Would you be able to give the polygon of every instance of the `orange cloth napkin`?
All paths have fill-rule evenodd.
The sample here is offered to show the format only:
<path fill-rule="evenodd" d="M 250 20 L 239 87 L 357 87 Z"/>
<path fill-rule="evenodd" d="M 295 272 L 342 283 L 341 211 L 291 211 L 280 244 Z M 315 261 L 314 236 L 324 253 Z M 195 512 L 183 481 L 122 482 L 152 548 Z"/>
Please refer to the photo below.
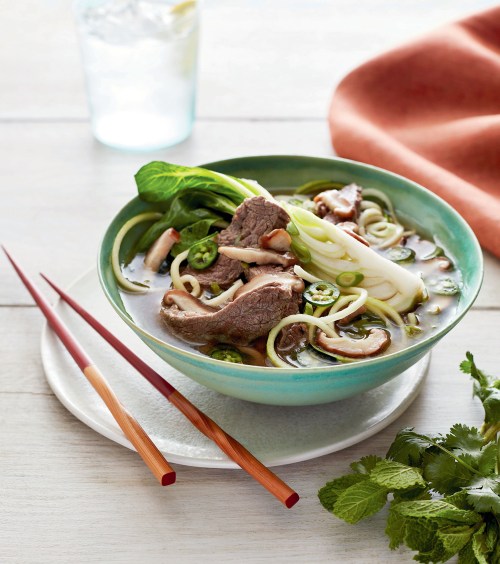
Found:
<path fill-rule="evenodd" d="M 333 97 L 329 117 L 332 142 L 338 155 L 376 165 L 407 177 L 430 189 L 447 201 L 469 222 L 483 247 L 500 257 L 500 6 L 441 29 L 419 40 L 379 56 L 353 71 L 340 84 Z"/>

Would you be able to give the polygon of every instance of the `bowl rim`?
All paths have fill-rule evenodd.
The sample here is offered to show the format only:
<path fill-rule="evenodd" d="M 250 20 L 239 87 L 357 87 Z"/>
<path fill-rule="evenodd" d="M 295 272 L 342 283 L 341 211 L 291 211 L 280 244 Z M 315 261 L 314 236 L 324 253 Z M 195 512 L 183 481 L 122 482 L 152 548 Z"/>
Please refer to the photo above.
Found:
<path fill-rule="evenodd" d="M 278 154 L 256 155 L 230 158 L 197 165 L 201 168 L 216 169 L 222 165 L 244 161 L 248 162 L 279 159 L 285 161 L 308 160 L 342 162 L 374 173 L 382 177 L 394 178 L 406 184 L 447 209 L 467 234 L 472 245 L 478 264 L 480 274 L 475 287 L 471 287 L 471 294 L 463 305 L 460 312 L 441 328 L 421 341 L 389 354 L 374 358 L 360 359 L 353 363 L 311 367 L 281 367 L 259 366 L 231 363 L 231 377 L 246 377 L 249 372 L 262 375 L 262 380 L 269 380 L 270 375 L 287 377 L 292 375 L 313 374 L 348 378 L 352 373 L 365 366 L 375 367 L 391 361 L 395 362 L 398 358 L 414 356 L 425 353 L 432 341 L 437 341 L 457 325 L 469 310 L 476 299 L 481 288 L 484 276 L 484 261 L 481 247 L 474 232 L 462 216 L 445 200 L 423 186 L 401 175 L 376 166 L 336 156 L 325 156 Z M 104 244 L 108 237 L 108 233 L 119 215 L 134 201 L 143 201 L 136 195 L 124 205 L 114 216 L 101 239 L 98 252 L 97 269 L 100 284 L 108 301 L 123 320 L 140 336 L 183 357 L 212 366 L 216 370 L 223 366 L 227 369 L 228 363 L 186 350 L 166 342 L 153 335 L 135 323 L 117 304 L 106 285 L 104 273 L 101 266 Z"/>

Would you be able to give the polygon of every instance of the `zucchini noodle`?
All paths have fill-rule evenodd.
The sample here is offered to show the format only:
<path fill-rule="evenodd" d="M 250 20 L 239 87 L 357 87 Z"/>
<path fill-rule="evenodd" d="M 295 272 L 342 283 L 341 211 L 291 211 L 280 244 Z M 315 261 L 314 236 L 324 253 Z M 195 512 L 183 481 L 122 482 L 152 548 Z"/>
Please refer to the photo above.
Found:
<path fill-rule="evenodd" d="M 213 298 L 209 299 L 201 299 L 201 301 L 207 305 L 215 307 L 221 306 L 232 299 L 237 290 L 243 286 L 243 281 L 239 279 L 234 282 L 232 286 L 217 296 Z"/>
<path fill-rule="evenodd" d="M 155 221 L 162 217 L 162 214 L 157 212 L 146 212 L 133 217 L 127 221 L 119 230 L 114 240 L 111 255 L 112 270 L 119 285 L 124 289 L 136 293 L 145 293 L 149 290 L 149 286 L 142 286 L 127 279 L 122 273 L 119 256 L 122 243 L 126 235 L 133 227 L 142 222 L 149 221 Z"/>
<path fill-rule="evenodd" d="M 173 288 L 180 290 L 187 291 L 182 278 L 180 274 L 180 266 L 183 261 L 188 257 L 189 249 L 178 254 L 171 264 L 170 272 Z"/>
<path fill-rule="evenodd" d="M 351 304 L 344 309 L 318 319 L 314 315 L 298 314 L 288 316 L 281 320 L 269 333 L 266 348 L 267 354 L 274 366 L 290 368 L 290 364 L 282 360 L 277 354 L 275 350 L 275 341 L 277 336 L 283 327 L 296 322 L 316 326 L 329 337 L 336 337 L 337 335 L 331 324 L 353 313 L 365 303 L 368 297 L 367 291 L 361 288 L 352 289 L 360 293 Z"/>
<path fill-rule="evenodd" d="M 187 283 L 190 284 L 192 289 L 190 293 L 195 297 L 199 297 L 201 295 L 202 291 L 199 281 L 193 275 L 185 274 L 180 276 L 179 280 L 180 280 L 183 286 Z"/>
<path fill-rule="evenodd" d="M 304 280 L 311 283 L 318 282 L 322 280 L 322 279 L 315 276 L 304 269 L 300 266 L 295 264 L 294 269 L 295 274 Z"/>

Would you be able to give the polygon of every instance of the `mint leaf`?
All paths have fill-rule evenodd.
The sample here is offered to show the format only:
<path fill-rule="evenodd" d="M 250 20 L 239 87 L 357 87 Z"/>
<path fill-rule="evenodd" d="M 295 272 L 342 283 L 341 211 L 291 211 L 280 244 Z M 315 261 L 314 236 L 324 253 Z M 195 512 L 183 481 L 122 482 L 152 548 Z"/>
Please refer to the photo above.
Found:
<path fill-rule="evenodd" d="M 394 511 L 405 517 L 425 518 L 430 521 L 440 522 L 445 524 L 460 523 L 472 525 L 482 521 L 482 517 L 473 511 L 459 509 L 444 501 L 435 499 L 436 500 L 430 500 L 403 502 L 393 507 Z"/>
<path fill-rule="evenodd" d="M 392 491 L 397 490 L 404 490 L 418 486 L 425 487 L 426 483 L 421 474 L 420 471 L 410 466 L 405 465 L 395 461 L 382 460 L 376 464 L 370 475 L 370 479 L 378 485 L 383 486 Z"/>
<path fill-rule="evenodd" d="M 472 546 L 472 539 L 460 550 L 458 557 L 458 564 L 477 564 L 477 560 L 474 553 Z"/>
<path fill-rule="evenodd" d="M 452 555 L 460 551 L 470 540 L 475 530 L 474 528 L 466 525 L 460 526 L 447 526 L 442 528 L 437 531 L 437 536 L 441 542 L 445 550 Z"/>
<path fill-rule="evenodd" d="M 362 458 L 358 461 L 356 461 L 350 464 L 351 469 L 356 472 L 362 474 L 370 474 L 370 473 L 378 462 L 382 461 L 383 459 L 377 456 L 373 455 L 369 455 Z"/>
<path fill-rule="evenodd" d="M 420 466 L 422 461 L 423 455 L 426 449 L 432 446 L 429 437 L 415 433 L 412 428 L 405 428 L 399 432 L 389 449 L 386 456 L 390 459 L 411 466 Z"/>
<path fill-rule="evenodd" d="M 401 515 L 394 511 L 390 510 L 385 531 L 390 540 L 389 541 L 389 546 L 391 549 L 395 549 L 401 545 L 404 541 L 406 528 L 406 521 Z M 393 502 L 391 509 L 394 504 Z"/>
<path fill-rule="evenodd" d="M 428 500 L 432 498 L 432 497 L 427 487 L 427 482 L 425 488 L 419 487 L 413 488 L 406 490 L 400 490 L 394 492 L 394 501 L 398 503 L 403 501 L 424 500 Z"/>
<path fill-rule="evenodd" d="M 460 509 L 470 510 L 474 508 L 469 504 L 468 499 L 468 491 L 464 489 L 459 491 L 454 494 L 447 496 L 442 500 L 450 504 L 451 504 Z"/>
<path fill-rule="evenodd" d="M 467 488 L 467 498 L 469 503 L 473 506 L 476 511 L 483 513 L 492 512 L 499 516 L 500 516 L 500 479 L 499 475 L 494 477 L 484 477 L 476 479 L 472 482 L 471 487 Z"/>
<path fill-rule="evenodd" d="M 333 508 L 333 514 L 349 523 L 353 524 L 364 518 L 374 514 L 380 510 L 386 504 L 388 491 L 387 489 L 369 480 L 365 480 L 348 488 L 340 494 Z"/>
<path fill-rule="evenodd" d="M 333 507 L 340 494 L 348 488 L 355 484 L 368 479 L 368 475 L 358 474 L 348 474 L 329 482 L 318 491 L 318 496 L 323 507 L 332 513 Z"/>
<path fill-rule="evenodd" d="M 480 564 L 488 564 L 487 556 L 491 550 L 488 550 L 486 539 L 486 535 L 484 533 L 486 525 L 484 523 L 479 530 L 475 533 L 472 539 L 472 547 L 474 555 L 479 563 Z"/>
<path fill-rule="evenodd" d="M 439 453 L 426 456 L 427 461 L 424 467 L 423 476 L 430 483 L 430 487 L 437 492 L 444 494 L 451 494 L 470 484 L 470 482 L 474 475 L 470 470 L 445 453 Z"/>
<path fill-rule="evenodd" d="M 437 544 L 436 535 L 438 527 L 436 523 L 424 518 L 410 518 L 406 520 L 405 543 L 407 546 L 413 550 L 419 551 L 419 554 L 413 559 L 423 562 L 429 562 L 430 558 L 426 554 L 430 553 Z"/>

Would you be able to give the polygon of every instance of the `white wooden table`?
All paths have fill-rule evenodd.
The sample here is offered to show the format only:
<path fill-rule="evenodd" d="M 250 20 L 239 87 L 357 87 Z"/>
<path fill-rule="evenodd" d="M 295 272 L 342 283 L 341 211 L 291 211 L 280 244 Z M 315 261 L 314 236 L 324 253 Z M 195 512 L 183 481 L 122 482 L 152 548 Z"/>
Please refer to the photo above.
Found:
<path fill-rule="evenodd" d="M 197 123 L 192 138 L 171 150 L 147 154 L 124 154 L 99 145 L 91 137 L 78 52 L 68 0 L 27 1 L 0 5 L 2 44 L 0 51 L 0 238 L 33 275 L 42 269 L 66 285 L 94 263 L 100 238 L 113 213 L 134 194 L 133 174 L 139 166 L 155 158 L 190 164 L 242 155 L 282 153 L 332 155 L 325 118 L 332 88 L 346 72 L 369 57 L 416 34 L 495 3 L 488 0 L 358 0 L 236 0 L 205 1 Z M 55 398 L 44 379 L 39 347 L 42 317 L 4 259 L 0 255 L 0 359 L 0 563 L 148 562 L 411 562 L 411 553 L 404 549 L 390 553 L 383 533 L 384 514 L 352 528 L 322 510 L 315 493 L 326 481 L 347 471 L 349 462 L 367 453 L 383 454 L 399 427 L 414 426 L 421 430 L 444 431 L 457 420 L 479 425 L 483 412 L 471 396 L 471 384 L 457 369 L 466 350 L 472 350 L 484 370 L 498 373 L 500 354 L 498 347 L 500 264 L 487 255 L 485 281 L 480 297 L 463 322 L 436 347 L 424 391 L 403 416 L 378 435 L 343 452 L 277 469 L 278 473 L 301 493 L 301 502 L 291 510 L 286 510 L 243 472 L 179 467 L 176 487 L 159 488 L 137 455 L 98 435 L 74 418 Z"/>

